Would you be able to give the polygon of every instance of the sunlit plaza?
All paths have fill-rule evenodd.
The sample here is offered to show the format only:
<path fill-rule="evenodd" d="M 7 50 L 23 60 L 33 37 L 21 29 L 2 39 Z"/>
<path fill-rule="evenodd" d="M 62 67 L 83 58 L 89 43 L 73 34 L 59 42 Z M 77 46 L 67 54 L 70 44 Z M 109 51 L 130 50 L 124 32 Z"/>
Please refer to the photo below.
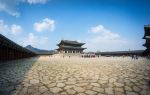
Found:
<path fill-rule="evenodd" d="M 36 57 L 28 59 L 24 59 L 8 62 L 4 63 L 6 64 L 1 64 L 0 69 L 0 89 L 1 95 L 149 95 L 150 91 L 150 60 L 141 57 L 137 60 L 133 59 L 130 57 L 100 57 L 93 58 L 71 57 L 63 57 L 65 58 L 58 56 L 43 56 L 39 57 Z"/>

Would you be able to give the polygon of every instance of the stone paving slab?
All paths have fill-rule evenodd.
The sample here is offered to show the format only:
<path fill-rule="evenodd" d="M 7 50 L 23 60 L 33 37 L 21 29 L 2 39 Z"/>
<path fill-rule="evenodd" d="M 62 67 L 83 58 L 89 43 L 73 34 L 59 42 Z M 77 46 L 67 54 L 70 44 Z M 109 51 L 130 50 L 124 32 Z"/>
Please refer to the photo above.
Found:
<path fill-rule="evenodd" d="M 28 59 L 9 62 L 6 63 L 2 65 L 0 65 L 0 95 L 150 95 L 150 60 L 148 60 L 144 58 L 140 58 L 137 60 L 133 60 L 129 57 L 111 57 L 89 58 L 83 58 L 73 57 L 69 58 L 65 57 L 66 58 L 56 57 L 42 57 L 38 58 L 34 58 Z"/>

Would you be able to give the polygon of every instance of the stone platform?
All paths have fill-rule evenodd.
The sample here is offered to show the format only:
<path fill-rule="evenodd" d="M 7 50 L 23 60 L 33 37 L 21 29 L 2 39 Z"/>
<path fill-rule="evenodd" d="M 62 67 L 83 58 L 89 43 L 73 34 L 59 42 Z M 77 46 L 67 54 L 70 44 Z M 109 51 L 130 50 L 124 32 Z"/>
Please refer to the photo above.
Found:
<path fill-rule="evenodd" d="M 34 58 L 15 61 L 5 63 L 0 65 L 0 95 L 150 95 L 150 60 L 148 60 L 144 58 L 139 58 L 138 60 L 134 60 L 129 57 L 103 57 L 95 58 L 65 57 L 66 58 L 58 57 L 40 57 L 38 58 Z"/>

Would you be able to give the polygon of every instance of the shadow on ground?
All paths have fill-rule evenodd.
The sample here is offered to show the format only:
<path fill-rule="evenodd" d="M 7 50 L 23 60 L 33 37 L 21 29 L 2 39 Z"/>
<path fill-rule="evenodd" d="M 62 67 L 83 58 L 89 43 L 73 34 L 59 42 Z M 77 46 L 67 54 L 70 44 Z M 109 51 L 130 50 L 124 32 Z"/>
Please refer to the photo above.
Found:
<path fill-rule="evenodd" d="M 15 95 L 16 92 L 18 88 L 20 83 L 24 80 L 25 76 L 32 67 L 35 62 L 37 61 L 38 57 L 34 57 L 34 58 L 23 59 L 11 61 L 1 63 L 0 66 L 0 95 Z"/>

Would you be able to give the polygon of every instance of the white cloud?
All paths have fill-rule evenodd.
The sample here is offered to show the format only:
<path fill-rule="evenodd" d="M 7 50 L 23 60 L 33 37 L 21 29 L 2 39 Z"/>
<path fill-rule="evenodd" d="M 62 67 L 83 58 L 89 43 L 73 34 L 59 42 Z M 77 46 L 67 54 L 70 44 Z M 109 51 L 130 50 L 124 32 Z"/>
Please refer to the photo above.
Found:
<path fill-rule="evenodd" d="M 50 0 L 0 0 L 0 12 L 5 12 L 9 14 L 10 15 L 17 17 L 19 17 L 21 13 L 19 11 L 19 7 L 17 6 L 21 3 L 35 4 L 44 4 Z"/>
<path fill-rule="evenodd" d="M 14 24 L 11 26 L 11 31 L 13 34 L 17 34 L 22 31 L 22 27 L 18 25 Z"/>
<path fill-rule="evenodd" d="M 105 32 L 109 32 L 109 30 L 105 29 L 103 25 L 97 25 L 99 26 L 92 27 L 90 31 L 94 33 Z"/>
<path fill-rule="evenodd" d="M 5 24 L 3 20 L 0 20 L 0 33 L 4 35 L 11 33 L 16 35 L 17 34 L 21 32 L 23 30 L 21 26 L 19 25 L 13 24 L 10 26 L 9 26 L 6 24 Z"/>
<path fill-rule="evenodd" d="M 48 31 L 53 31 L 55 27 L 55 21 L 51 19 L 47 18 L 43 19 L 42 21 L 34 23 L 34 28 L 37 32 Z"/>
<path fill-rule="evenodd" d="M 27 44 L 34 45 L 38 43 L 38 37 L 34 36 L 33 33 L 29 33 L 28 37 L 25 39 L 24 43 Z"/>
<path fill-rule="evenodd" d="M 3 20 L 0 20 L 0 33 L 2 34 L 6 34 L 9 30 L 8 25 L 5 24 Z"/>
<path fill-rule="evenodd" d="M 48 37 L 38 36 L 34 35 L 33 33 L 29 33 L 27 37 L 24 39 L 23 44 L 24 46 L 31 45 L 34 47 L 41 48 L 47 48 L 47 45 L 49 45 Z"/>
<path fill-rule="evenodd" d="M 90 31 L 93 33 L 101 33 L 98 35 L 103 35 L 101 36 L 105 39 L 111 39 L 111 40 L 120 38 L 120 35 L 116 33 L 114 33 L 107 29 L 102 25 L 97 25 L 99 26 L 92 27 Z"/>
<path fill-rule="evenodd" d="M 32 4 L 36 4 L 40 3 L 41 4 L 45 4 L 45 3 L 49 1 L 47 0 L 27 0 L 28 3 Z"/>
<path fill-rule="evenodd" d="M 19 15 L 21 14 L 17 11 L 17 7 L 16 6 L 23 0 L 12 0 L 14 1 L 10 0 L 0 0 L 0 12 L 4 12 L 9 13 L 7 14 L 17 17 L 21 16 Z"/>
<path fill-rule="evenodd" d="M 87 38 L 91 40 L 87 40 L 87 45 L 85 46 L 89 47 L 89 50 L 96 50 L 94 49 L 100 50 L 98 49 L 105 50 L 115 50 L 119 49 L 124 48 L 124 45 L 125 47 L 128 43 L 126 39 L 122 38 L 119 34 L 112 32 L 104 27 L 103 25 L 97 25 L 99 26 L 91 27 L 90 32 L 97 35 L 93 35 L 93 37 L 91 38 Z"/>

